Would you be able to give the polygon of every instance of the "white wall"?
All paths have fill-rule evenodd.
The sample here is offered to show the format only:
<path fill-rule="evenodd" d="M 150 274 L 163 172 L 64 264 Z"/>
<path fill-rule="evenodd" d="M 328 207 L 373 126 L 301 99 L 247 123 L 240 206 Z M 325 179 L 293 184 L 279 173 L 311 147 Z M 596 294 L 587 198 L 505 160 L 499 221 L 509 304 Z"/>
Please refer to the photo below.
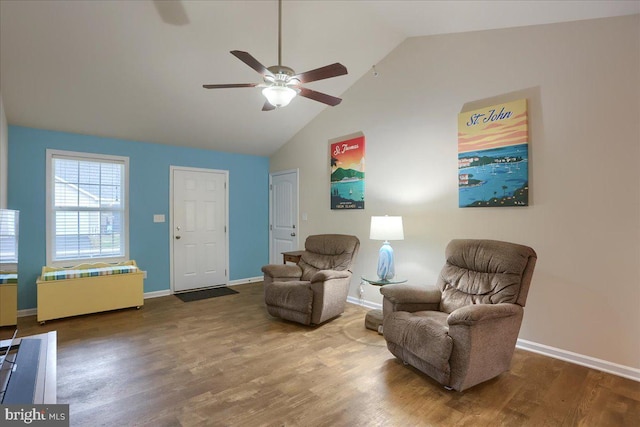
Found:
<path fill-rule="evenodd" d="M 8 168 L 8 127 L 1 95 L 0 93 L 0 208 L 7 208 L 7 190 Z"/>
<path fill-rule="evenodd" d="M 363 244 L 353 275 L 374 274 L 379 243 L 368 239 L 370 215 L 403 215 L 405 224 L 405 241 L 394 242 L 397 274 L 416 284 L 434 283 L 444 260 L 444 247 L 451 238 L 491 238 L 531 245 L 539 256 L 519 338 L 633 368 L 640 368 L 640 200 L 638 164 L 640 155 L 640 17 L 636 15 L 618 18 L 408 39 L 376 66 L 380 76 L 366 75 L 345 93 L 342 105 L 325 110 L 271 158 L 271 171 L 300 168 L 300 213 L 308 213 L 308 221 L 300 221 L 301 243 L 308 234 L 332 232 L 357 234 Z M 530 207 L 458 209 L 457 168 L 457 114 L 462 111 L 521 98 L 528 98 L 530 141 Z M 366 138 L 366 208 L 362 211 L 331 211 L 329 205 L 329 139 L 362 130 Z M 365 299 L 379 304 L 382 300 L 377 288 L 366 286 Z M 354 278 L 349 295 L 357 297 L 358 280 Z"/>

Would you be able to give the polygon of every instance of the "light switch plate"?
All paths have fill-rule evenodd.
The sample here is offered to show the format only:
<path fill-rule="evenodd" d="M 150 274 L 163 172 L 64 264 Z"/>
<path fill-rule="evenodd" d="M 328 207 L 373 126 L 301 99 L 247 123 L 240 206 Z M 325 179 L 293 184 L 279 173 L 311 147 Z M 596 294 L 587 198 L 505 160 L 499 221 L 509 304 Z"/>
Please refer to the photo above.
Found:
<path fill-rule="evenodd" d="M 154 214 L 153 219 L 154 223 L 164 223 L 165 221 L 165 215 L 163 214 Z"/>

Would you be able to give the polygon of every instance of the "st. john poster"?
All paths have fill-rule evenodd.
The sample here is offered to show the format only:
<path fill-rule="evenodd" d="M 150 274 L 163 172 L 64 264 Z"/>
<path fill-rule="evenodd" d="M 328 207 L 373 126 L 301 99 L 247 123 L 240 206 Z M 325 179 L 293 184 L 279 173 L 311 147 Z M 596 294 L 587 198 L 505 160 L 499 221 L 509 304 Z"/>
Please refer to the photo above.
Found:
<path fill-rule="evenodd" d="M 481 207 L 528 206 L 528 124 L 526 99 L 492 106 L 459 114 L 458 133 L 459 207 Z"/>
<path fill-rule="evenodd" d="M 343 210 L 352 209 L 364 209 L 365 193 L 365 137 L 361 133 L 341 138 L 330 141 L 331 199 L 331 209 Z"/>

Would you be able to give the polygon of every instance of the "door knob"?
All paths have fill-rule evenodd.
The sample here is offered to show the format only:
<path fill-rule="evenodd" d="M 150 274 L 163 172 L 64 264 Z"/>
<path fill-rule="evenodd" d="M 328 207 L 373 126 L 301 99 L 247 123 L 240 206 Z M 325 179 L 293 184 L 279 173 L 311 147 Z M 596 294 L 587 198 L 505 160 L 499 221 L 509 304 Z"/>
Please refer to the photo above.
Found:
<path fill-rule="evenodd" d="M 178 235 L 176 236 L 174 237 L 179 240 L 179 239 L 182 237 Z"/>
<path fill-rule="evenodd" d="M 296 234 L 297 233 L 293 232 L 289 235 L 294 236 L 296 236 Z"/>

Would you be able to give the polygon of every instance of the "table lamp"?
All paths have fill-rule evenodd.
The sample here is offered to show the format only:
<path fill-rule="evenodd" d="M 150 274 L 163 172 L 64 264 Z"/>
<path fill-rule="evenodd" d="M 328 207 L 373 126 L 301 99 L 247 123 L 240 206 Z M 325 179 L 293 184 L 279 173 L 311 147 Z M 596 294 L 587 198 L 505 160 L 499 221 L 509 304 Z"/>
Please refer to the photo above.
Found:
<path fill-rule="evenodd" d="M 371 216 L 370 239 L 375 240 L 383 240 L 384 242 L 379 251 L 377 270 L 377 274 L 380 280 L 389 280 L 393 278 L 395 274 L 393 250 L 389 242 L 391 240 L 404 240 L 402 216 Z"/>

